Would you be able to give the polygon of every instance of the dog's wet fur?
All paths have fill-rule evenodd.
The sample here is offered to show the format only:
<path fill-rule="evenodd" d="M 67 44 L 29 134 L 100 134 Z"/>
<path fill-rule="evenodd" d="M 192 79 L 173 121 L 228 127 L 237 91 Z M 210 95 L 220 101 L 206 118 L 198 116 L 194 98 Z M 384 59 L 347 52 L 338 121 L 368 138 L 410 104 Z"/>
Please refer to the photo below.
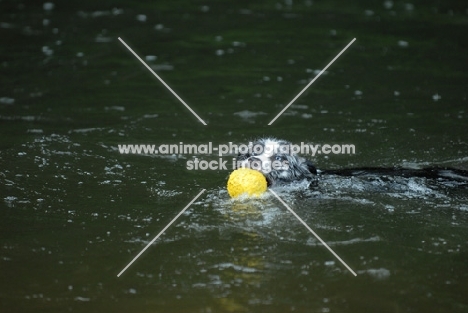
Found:
<path fill-rule="evenodd" d="M 289 146 L 291 143 L 287 141 L 274 138 L 262 138 L 252 143 L 253 147 L 261 147 L 261 153 L 257 153 L 254 151 L 251 153 L 239 154 L 237 158 L 238 162 L 241 166 L 247 167 L 258 170 L 266 177 L 269 186 L 289 183 L 305 179 L 312 181 L 315 180 L 317 174 L 317 170 L 311 161 L 289 152 L 280 151 L 280 147 Z M 279 167 L 271 168 L 272 163 L 275 162 L 283 164 Z"/>
<path fill-rule="evenodd" d="M 262 147 L 259 149 L 253 149 L 251 153 L 239 154 L 237 158 L 238 163 L 238 167 L 248 167 L 260 171 L 265 177 L 269 186 L 285 185 L 296 181 L 307 180 L 311 182 L 310 186 L 316 186 L 319 176 L 326 175 L 353 176 L 389 176 L 412 177 L 421 177 L 439 180 L 456 182 L 458 186 L 468 187 L 468 171 L 458 169 L 443 167 L 430 167 L 419 169 L 415 169 L 395 167 L 369 167 L 329 170 L 318 170 L 312 162 L 291 152 L 280 149 L 280 147 L 292 146 L 290 142 L 270 137 L 265 138 L 261 138 L 252 143 L 252 147 Z M 275 167 L 271 166 L 274 161 L 281 165 Z"/>

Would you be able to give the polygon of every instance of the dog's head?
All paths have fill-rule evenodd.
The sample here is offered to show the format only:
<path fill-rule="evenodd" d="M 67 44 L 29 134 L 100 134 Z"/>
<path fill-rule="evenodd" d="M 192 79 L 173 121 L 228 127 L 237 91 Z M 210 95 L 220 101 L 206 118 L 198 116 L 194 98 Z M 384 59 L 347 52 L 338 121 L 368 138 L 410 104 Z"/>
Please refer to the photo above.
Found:
<path fill-rule="evenodd" d="M 269 137 L 271 138 L 262 138 L 254 142 L 249 145 L 249 153 L 239 154 L 237 158 L 238 163 L 238 167 L 248 167 L 252 169 L 257 170 L 264 174 L 267 180 L 269 186 L 288 183 L 304 179 L 313 180 L 317 172 L 312 162 L 298 156 L 291 152 L 291 143 L 287 141 Z"/>

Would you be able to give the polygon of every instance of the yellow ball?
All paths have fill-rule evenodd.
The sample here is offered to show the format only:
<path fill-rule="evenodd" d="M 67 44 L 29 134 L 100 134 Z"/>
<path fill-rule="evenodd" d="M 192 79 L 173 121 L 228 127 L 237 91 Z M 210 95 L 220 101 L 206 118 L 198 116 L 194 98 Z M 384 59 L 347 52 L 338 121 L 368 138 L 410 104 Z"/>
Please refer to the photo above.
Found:
<path fill-rule="evenodd" d="M 239 168 L 232 172 L 229 177 L 227 184 L 227 189 L 230 196 L 234 198 L 239 196 L 245 193 L 251 196 L 259 196 L 267 190 L 267 182 L 263 174 L 258 171 L 247 168 Z"/>

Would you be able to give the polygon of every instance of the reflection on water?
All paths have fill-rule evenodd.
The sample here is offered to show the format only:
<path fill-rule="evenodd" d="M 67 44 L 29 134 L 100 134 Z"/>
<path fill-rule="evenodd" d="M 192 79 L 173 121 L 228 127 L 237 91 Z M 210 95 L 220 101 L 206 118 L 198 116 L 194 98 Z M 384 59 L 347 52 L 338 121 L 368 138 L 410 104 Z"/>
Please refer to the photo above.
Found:
<path fill-rule="evenodd" d="M 467 55 L 466 51 L 466 6 L 452 1 L 431 5 L 393 1 L 340 3 L 321 1 L 205 2 L 142 2 L 110 4 L 86 0 L 62 2 L 0 1 L 0 32 L 5 43 L 0 49 L 2 75 L 0 79 L 0 266 L 0 308 L 6 312 L 354 312 L 463 312 L 467 310 L 468 193 L 465 186 L 417 177 L 342 177 L 325 174 L 312 189 L 304 183 L 275 188 L 275 192 L 359 275 L 355 278 L 269 192 L 259 199 L 230 200 L 225 188 L 228 171 L 188 171 L 185 166 L 191 155 L 120 155 L 118 144 L 201 143 L 247 142 L 258 136 L 274 136 L 296 142 L 356 144 L 357 155 L 316 156 L 313 161 L 320 169 L 368 166 L 449 166 L 467 169 L 466 116 Z M 354 36 L 358 41 L 271 127 L 263 128 Z M 116 39 L 121 36 L 209 125 L 205 127 L 198 122 Z M 203 188 L 208 189 L 119 279 L 115 276 Z"/>

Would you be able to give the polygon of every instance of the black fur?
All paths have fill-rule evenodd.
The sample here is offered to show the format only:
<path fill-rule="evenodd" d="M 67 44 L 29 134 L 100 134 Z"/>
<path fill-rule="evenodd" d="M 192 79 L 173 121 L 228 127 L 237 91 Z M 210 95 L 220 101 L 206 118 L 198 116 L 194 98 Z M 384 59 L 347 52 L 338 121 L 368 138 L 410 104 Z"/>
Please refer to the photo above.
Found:
<path fill-rule="evenodd" d="M 237 159 L 240 166 L 249 167 L 258 170 L 264 174 L 267 180 L 269 186 L 280 185 L 306 179 L 315 183 L 320 175 L 359 176 L 389 176 L 412 177 L 422 177 L 432 179 L 457 182 L 457 186 L 468 187 L 468 171 L 445 167 L 431 167 L 420 169 L 413 169 L 394 167 L 385 168 L 381 167 L 368 167 L 318 171 L 312 162 L 304 158 L 291 153 L 287 151 L 266 151 L 265 146 L 270 145 L 285 146 L 290 145 L 290 142 L 269 137 L 271 138 L 262 138 L 254 142 L 252 146 L 259 146 L 264 147 L 262 153 L 255 153 L 255 152 L 238 155 Z M 263 165 L 274 161 L 287 162 L 287 166 L 281 168 L 273 169 L 263 168 Z M 260 163 L 262 166 L 259 168 Z"/>

